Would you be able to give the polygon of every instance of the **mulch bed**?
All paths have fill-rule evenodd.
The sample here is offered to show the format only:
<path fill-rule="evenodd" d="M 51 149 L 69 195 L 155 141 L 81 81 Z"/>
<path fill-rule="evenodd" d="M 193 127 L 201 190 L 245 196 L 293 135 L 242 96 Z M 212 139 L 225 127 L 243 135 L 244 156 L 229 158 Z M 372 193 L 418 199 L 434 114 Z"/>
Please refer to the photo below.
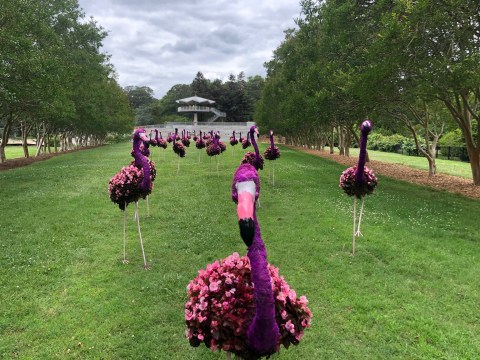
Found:
<path fill-rule="evenodd" d="M 424 170 L 416 169 L 400 164 L 388 163 L 372 160 L 366 164 L 371 169 L 377 174 L 391 178 L 417 184 L 434 188 L 438 190 L 461 194 L 467 197 L 475 199 L 480 199 L 480 186 L 474 186 L 472 180 L 454 176 L 438 173 L 432 177 L 428 176 L 428 171 Z M 304 152 L 340 163 L 347 167 L 355 165 L 359 159 L 356 158 L 350 158 L 336 154 L 331 154 L 327 151 L 322 151 L 314 150 L 298 147 L 289 146 L 290 148 Z"/>

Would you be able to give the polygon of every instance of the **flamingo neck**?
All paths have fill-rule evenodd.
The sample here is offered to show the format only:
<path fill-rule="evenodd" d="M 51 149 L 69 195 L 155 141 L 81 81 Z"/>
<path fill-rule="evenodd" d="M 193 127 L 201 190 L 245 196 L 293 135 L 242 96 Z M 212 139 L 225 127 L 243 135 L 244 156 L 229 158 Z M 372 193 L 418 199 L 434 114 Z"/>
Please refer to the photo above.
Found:
<path fill-rule="evenodd" d="M 364 172 L 366 160 L 367 149 L 367 145 L 368 131 L 361 130 L 360 140 L 360 144 L 359 145 L 360 149 L 356 172 L 355 175 L 355 181 L 358 183 L 363 183 L 364 181 Z"/>
<path fill-rule="evenodd" d="M 255 133 L 252 131 L 250 131 L 250 140 L 254 148 L 255 154 L 255 160 L 257 163 L 260 159 L 260 154 L 255 138 Z"/>
<path fill-rule="evenodd" d="M 142 191 L 149 191 L 151 186 L 150 167 L 148 162 L 148 158 L 140 151 L 140 143 L 143 141 L 139 138 L 135 138 L 133 146 L 135 162 L 136 166 L 142 169 L 143 175 L 143 179 L 140 187 Z"/>
<path fill-rule="evenodd" d="M 272 150 L 274 147 L 274 139 L 273 134 L 270 134 L 270 143 Z"/>
<path fill-rule="evenodd" d="M 255 315 L 249 327 L 248 332 L 247 339 L 249 346 L 259 354 L 265 354 L 271 352 L 276 346 L 279 334 L 279 330 L 275 318 L 275 302 L 271 282 L 271 278 L 268 270 L 267 253 L 264 243 L 262 239 L 260 229 L 255 210 L 254 211 L 254 220 L 255 230 L 253 242 L 249 248 L 247 254 L 250 261 L 252 279 L 254 287 Z"/>

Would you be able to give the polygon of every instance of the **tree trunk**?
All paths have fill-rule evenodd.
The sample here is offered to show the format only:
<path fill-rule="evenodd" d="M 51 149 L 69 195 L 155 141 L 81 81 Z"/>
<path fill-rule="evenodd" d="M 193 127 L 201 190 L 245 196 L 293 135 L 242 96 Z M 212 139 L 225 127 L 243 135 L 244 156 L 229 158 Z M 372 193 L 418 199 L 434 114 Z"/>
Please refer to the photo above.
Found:
<path fill-rule="evenodd" d="M 10 113 L 7 117 L 4 127 L 0 144 L 0 163 L 4 163 L 6 161 L 5 148 L 8 142 L 9 137 L 12 124 L 13 124 L 13 114 Z"/>
<path fill-rule="evenodd" d="M 469 155 L 470 162 L 472 173 L 473 181 L 474 185 L 479 186 L 480 186 L 480 152 L 476 149 L 471 149 L 474 151 L 471 151 L 467 146 L 467 151 Z"/>
<path fill-rule="evenodd" d="M 479 116 L 475 113 L 474 108 L 471 107 L 468 101 L 468 93 L 466 94 L 456 94 L 453 99 L 446 97 L 440 98 L 443 101 L 461 130 L 466 143 L 467 152 L 469 156 L 472 173 L 473 182 L 475 186 L 480 186 L 480 126 L 477 125 L 477 133 L 475 139 L 473 134 L 472 117 L 474 117 L 479 125 L 480 121 Z"/>
<path fill-rule="evenodd" d="M 26 121 L 22 121 L 20 125 L 22 125 L 21 126 L 22 146 L 25 158 L 29 158 L 28 139 L 28 135 L 31 129 L 32 125 L 32 124 L 27 123 Z"/>
<path fill-rule="evenodd" d="M 332 125 L 331 130 L 331 137 L 329 142 L 330 150 L 330 154 L 334 154 L 334 131 L 335 129 Z"/>

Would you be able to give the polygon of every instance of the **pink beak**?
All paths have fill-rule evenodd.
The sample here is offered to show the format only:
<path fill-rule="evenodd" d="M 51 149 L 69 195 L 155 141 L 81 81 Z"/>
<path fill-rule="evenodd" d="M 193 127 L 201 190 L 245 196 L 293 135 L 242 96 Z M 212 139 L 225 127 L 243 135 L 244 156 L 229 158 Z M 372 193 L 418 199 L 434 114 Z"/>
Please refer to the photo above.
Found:
<path fill-rule="evenodd" d="M 255 227 L 253 219 L 255 200 L 254 196 L 248 191 L 244 191 L 238 194 L 237 214 L 239 220 L 240 234 L 243 240 L 247 246 L 251 246 L 253 242 Z"/>

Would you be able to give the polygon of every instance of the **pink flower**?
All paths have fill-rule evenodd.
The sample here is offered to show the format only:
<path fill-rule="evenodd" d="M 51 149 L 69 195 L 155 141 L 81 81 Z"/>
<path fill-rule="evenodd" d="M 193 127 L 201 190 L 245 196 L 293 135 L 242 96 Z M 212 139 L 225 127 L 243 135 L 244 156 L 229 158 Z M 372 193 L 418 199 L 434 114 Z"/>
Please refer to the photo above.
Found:
<path fill-rule="evenodd" d="M 210 291 L 214 292 L 218 291 L 219 287 L 220 280 L 219 282 L 215 281 L 211 283 L 210 282 L 209 289 Z"/>
<path fill-rule="evenodd" d="M 299 301 L 300 305 L 305 306 L 308 304 L 308 300 L 303 294 L 299 299 Z"/>
<path fill-rule="evenodd" d="M 288 320 L 286 324 L 285 323 L 285 328 L 292 334 L 294 334 L 295 330 L 295 327 L 291 321 L 292 320 Z"/>

